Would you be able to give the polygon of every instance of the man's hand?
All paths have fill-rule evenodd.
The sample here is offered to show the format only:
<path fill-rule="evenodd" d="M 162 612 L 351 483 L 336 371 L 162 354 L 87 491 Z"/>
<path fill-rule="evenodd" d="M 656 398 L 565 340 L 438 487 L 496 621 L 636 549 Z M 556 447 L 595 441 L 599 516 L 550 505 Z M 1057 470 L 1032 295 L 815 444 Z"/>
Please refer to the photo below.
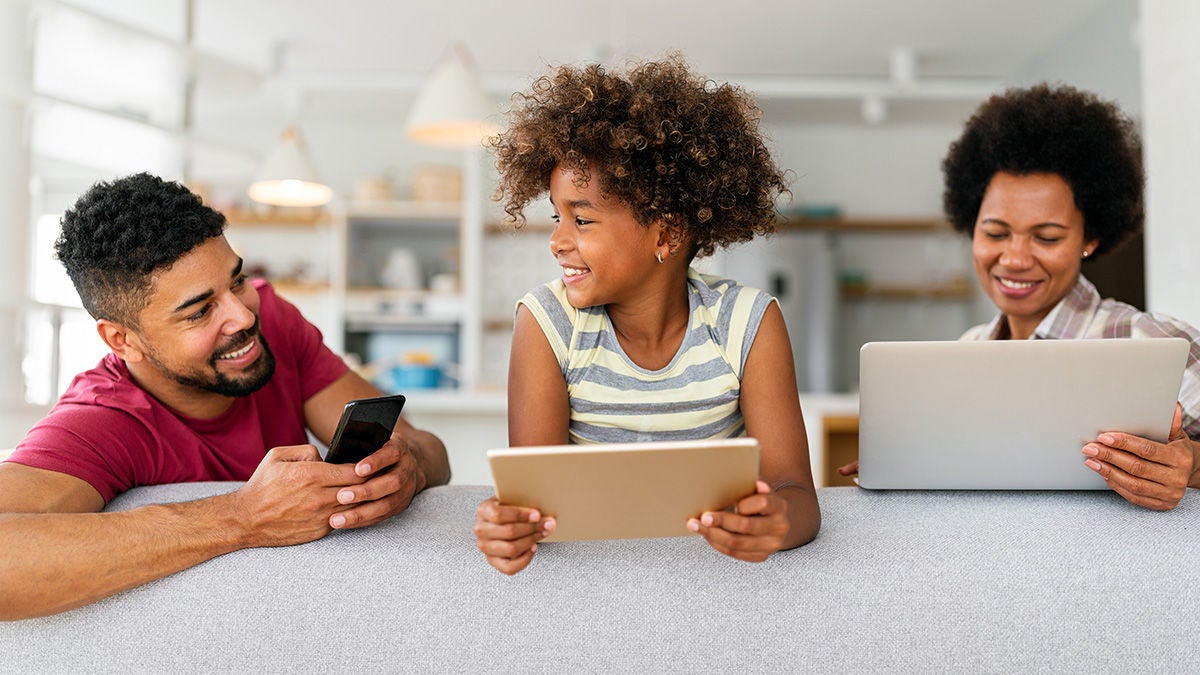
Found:
<path fill-rule="evenodd" d="M 1107 484 L 1131 503 L 1157 510 L 1172 510 L 1183 497 L 1196 467 L 1197 445 L 1182 431 L 1182 407 L 1177 403 L 1167 443 L 1161 443 L 1124 433 L 1105 432 L 1083 447 L 1082 452 L 1087 458 L 1084 463 L 1103 477 Z"/>
<path fill-rule="evenodd" d="M 756 480 L 756 493 L 740 500 L 735 504 L 734 512 L 706 512 L 698 518 L 690 519 L 687 524 L 689 529 L 702 535 L 715 550 L 737 559 L 752 562 L 761 562 L 780 549 L 790 527 L 787 512 L 787 502 L 764 482 Z"/>
<path fill-rule="evenodd" d="M 270 450 L 245 485 L 229 495 L 235 505 L 228 510 L 228 515 L 245 521 L 247 540 L 242 544 L 246 546 L 282 546 L 308 542 L 321 538 L 330 531 L 329 519 L 338 506 L 337 493 L 345 484 L 346 479 L 355 479 L 352 467 L 326 464 L 312 445 L 280 446 Z"/>
<path fill-rule="evenodd" d="M 333 514 L 328 521 L 331 527 L 341 529 L 369 526 L 390 518 L 407 508 L 415 495 L 427 486 L 427 479 L 420 464 L 416 458 L 416 442 L 398 428 L 382 448 L 353 466 L 353 474 L 359 480 L 348 482 L 337 492 L 336 499 L 339 504 L 355 506 Z"/>

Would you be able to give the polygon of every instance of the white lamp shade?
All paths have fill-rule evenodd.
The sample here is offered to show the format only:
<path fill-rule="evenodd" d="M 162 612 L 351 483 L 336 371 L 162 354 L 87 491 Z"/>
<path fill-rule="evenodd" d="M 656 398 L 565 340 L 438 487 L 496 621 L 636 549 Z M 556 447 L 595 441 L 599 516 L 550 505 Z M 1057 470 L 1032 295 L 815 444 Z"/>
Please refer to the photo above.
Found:
<path fill-rule="evenodd" d="M 493 108 L 482 88 L 478 75 L 469 56 L 462 47 L 456 46 L 438 66 L 418 93 L 406 125 L 406 132 L 410 139 L 428 145 L 457 148 L 479 147 L 484 138 L 496 134 L 501 128 L 496 124 L 486 120 L 493 112 Z"/>
<path fill-rule="evenodd" d="M 267 204 L 279 206 L 310 207 L 324 205 L 332 199 L 333 189 L 319 181 L 305 144 L 297 128 L 292 126 L 285 130 L 278 145 L 265 160 L 255 180 L 248 189 L 250 199 Z"/>

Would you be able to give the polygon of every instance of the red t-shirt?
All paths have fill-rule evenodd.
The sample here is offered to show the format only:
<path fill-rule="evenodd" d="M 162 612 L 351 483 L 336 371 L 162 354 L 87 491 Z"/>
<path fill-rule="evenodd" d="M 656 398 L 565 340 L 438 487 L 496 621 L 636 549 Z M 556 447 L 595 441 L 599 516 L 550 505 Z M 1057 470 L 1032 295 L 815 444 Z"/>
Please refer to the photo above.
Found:
<path fill-rule="evenodd" d="M 271 447 L 308 443 L 303 408 L 304 402 L 347 372 L 345 363 L 323 344 L 321 333 L 290 303 L 277 296 L 266 281 L 253 280 L 260 297 L 260 330 L 276 359 L 276 371 L 266 386 L 250 395 L 237 398 L 227 412 L 214 419 L 192 419 L 176 413 L 135 384 L 124 361 L 110 353 L 94 368 L 78 375 L 46 418 L 37 423 L 18 445 L 8 461 L 72 475 L 90 483 L 107 502 L 121 492 L 137 486 L 195 481 L 248 479 Z"/>

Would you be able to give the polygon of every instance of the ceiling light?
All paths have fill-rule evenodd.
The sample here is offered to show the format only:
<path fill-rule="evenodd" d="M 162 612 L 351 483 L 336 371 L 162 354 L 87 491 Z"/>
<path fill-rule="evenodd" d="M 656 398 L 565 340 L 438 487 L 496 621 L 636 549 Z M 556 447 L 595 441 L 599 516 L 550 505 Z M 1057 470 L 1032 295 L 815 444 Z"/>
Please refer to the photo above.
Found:
<path fill-rule="evenodd" d="M 409 138 L 423 144 L 455 148 L 479 147 L 484 139 L 499 132 L 500 127 L 487 119 L 495 110 L 484 92 L 474 63 L 464 47 L 456 45 L 434 70 L 419 92 L 409 115 L 406 130 Z"/>
<path fill-rule="evenodd" d="M 249 197 L 255 201 L 277 206 L 310 207 L 325 205 L 333 198 L 333 190 L 318 180 L 316 172 L 298 128 L 293 125 L 285 129 L 277 146 L 263 163 L 255 181 L 248 188 Z"/>

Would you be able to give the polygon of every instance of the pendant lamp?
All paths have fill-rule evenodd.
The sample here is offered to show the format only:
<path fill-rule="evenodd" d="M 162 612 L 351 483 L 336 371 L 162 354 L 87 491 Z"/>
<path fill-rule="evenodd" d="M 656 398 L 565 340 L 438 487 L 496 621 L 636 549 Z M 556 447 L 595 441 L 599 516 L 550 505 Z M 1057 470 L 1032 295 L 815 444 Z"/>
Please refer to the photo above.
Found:
<path fill-rule="evenodd" d="M 332 199 L 333 189 L 319 181 L 305 143 L 297 127 L 293 125 L 285 129 L 277 146 L 263 163 L 255 180 L 248 189 L 248 196 L 255 201 L 275 206 L 312 207 L 324 205 Z"/>
<path fill-rule="evenodd" d="M 495 111 L 482 87 L 478 72 L 470 56 L 462 45 L 455 45 L 436 67 L 418 93 L 406 125 L 407 136 L 418 143 L 449 148 L 479 148 L 485 138 L 499 132 L 500 126 L 486 119 Z"/>

